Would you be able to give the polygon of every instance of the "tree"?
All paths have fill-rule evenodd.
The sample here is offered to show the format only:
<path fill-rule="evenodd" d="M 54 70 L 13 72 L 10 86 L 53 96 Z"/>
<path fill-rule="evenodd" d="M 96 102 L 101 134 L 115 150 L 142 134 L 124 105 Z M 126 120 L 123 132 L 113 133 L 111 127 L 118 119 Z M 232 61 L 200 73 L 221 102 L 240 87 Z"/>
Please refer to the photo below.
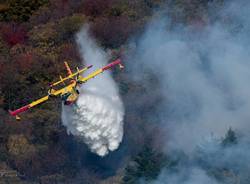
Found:
<path fill-rule="evenodd" d="M 7 145 L 8 151 L 12 156 L 22 158 L 28 158 L 36 152 L 35 147 L 31 144 L 30 144 L 24 135 L 10 135 L 8 141 Z"/>
<path fill-rule="evenodd" d="M 84 9 L 83 10 L 85 15 L 93 17 L 95 17 L 103 15 L 105 11 L 106 11 L 112 6 L 113 2 L 113 0 L 85 0 L 83 4 Z"/>
<path fill-rule="evenodd" d="M 48 0 L 25 0 L 19 1 L 21 0 L 7 0 L 7 3 L 5 4 L 5 8 L 3 12 L 0 16 L 0 20 L 9 21 L 18 21 L 22 22 L 27 21 L 34 11 L 38 9 L 39 7 L 48 3 Z"/>
<path fill-rule="evenodd" d="M 0 61 L 1 63 L 1 58 L 5 57 L 8 53 L 8 49 L 4 43 L 3 39 L 1 37 L 0 39 Z"/>
<path fill-rule="evenodd" d="M 225 136 L 223 140 L 222 141 L 222 145 L 225 146 L 229 146 L 237 144 L 238 142 L 236 134 L 232 129 L 231 127 L 230 127 Z"/>
<path fill-rule="evenodd" d="M 49 7 L 50 6 L 43 6 L 41 7 L 36 11 L 33 13 L 29 20 L 30 23 L 34 26 L 42 24 L 47 24 L 45 23 L 49 22 L 50 19 L 52 14 L 53 13 Z"/>
<path fill-rule="evenodd" d="M 12 23 L 8 24 L 2 24 L 0 29 L 2 40 L 6 42 L 4 43 L 8 43 L 6 44 L 11 47 L 17 44 L 23 44 L 27 38 L 27 31 L 25 27 L 20 24 L 15 23 Z"/>
<path fill-rule="evenodd" d="M 132 163 L 126 167 L 125 171 L 125 175 L 123 178 L 123 183 L 126 184 L 136 184 L 140 178 L 144 178 L 147 182 L 148 181 L 155 179 L 158 175 L 165 162 L 165 156 L 161 153 L 159 153 L 154 150 L 150 147 L 146 145 L 145 145 L 141 152 L 135 157 Z"/>
<path fill-rule="evenodd" d="M 74 15 L 60 19 L 58 22 L 57 30 L 58 30 L 59 35 L 59 39 L 62 41 L 72 39 L 74 35 L 81 27 L 85 21 L 85 17 L 82 15 L 78 14 L 74 14 Z"/>
<path fill-rule="evenodd" d="M 37 26 L 33 27 L 33 29 L 29 31 L 28 36 L 29 34 L 29 39 L 31 42 L 33 46 L 42 48 L 52 50 L 48 48 L 50 48 L 53 47 L 58 40 L 58 33 L 55 27 L 56 27 L 55 23 L 46 23 L 48 24 L 44 24 Z M 45 50 L 46 53 L 49 50 Z"/>
<path fill-rule="evenodd" d="M 128 17 L 124 16 L 120 16 L 118 17 L 103 18 L 99 18 L 92 24 L 91 28 L 91 32 L 94 36 L 94 37 L 98 39 L 104 47 L 115 48 L 116 48 L 120 46 L 126 42 L 129 36 L 134 30 L 134 23 L 129 21 Z"/>

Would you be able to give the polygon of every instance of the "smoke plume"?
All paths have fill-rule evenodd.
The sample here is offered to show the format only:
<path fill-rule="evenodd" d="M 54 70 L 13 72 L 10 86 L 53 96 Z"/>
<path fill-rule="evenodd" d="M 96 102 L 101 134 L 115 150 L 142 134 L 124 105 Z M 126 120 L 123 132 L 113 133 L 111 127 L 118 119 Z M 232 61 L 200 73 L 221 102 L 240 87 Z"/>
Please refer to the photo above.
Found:
<path fill-rule="evenodd" d="M 190 157 L 191 161 L 176 173 L 169 173 L 165 168 L 156 183 L 159 184 L 212 184 L 217 182 L 214 178 L 207 174 L 206 170 L 194 161 L 196 156 L 197 147 L 203 144 L 211 136 L 216 140 L 220 140 L 225 134 L 230 127 L 238 132 L 244 137 L 249 138 L 250 104 L 250 39 L 249 31 L 250 25 L 249 16 L 250 2 L 245 0 L 232 3 L 228 3 L 224 9 L 218 16 L 223 17 L 221 21 L 214 22 L 197 29 L 191 26 L 178 25 L 174 29 L 167 19 L 155 20 L 150 24 L 144 33 L 136 44 L 135 53 L 131 54 L 129 58 L 133 64 L 131 68 L 131 74 L 135 75 L 135 80 L 144 81 L 145 71 L 149 71 L 155 74 L 156 77 L 160 79 L 160 89 L 166 101 L 162 101 L 161 110 L 154 115 L 160 120 L 161 126 L 165 128 L 168 139 L 165 143 L 165 149 L 168 154 L 175 150 L 180 150 Z M 210 162 L 210 164 L 219 164 L 218 168 L 229 168 L 237 173 L 243 173 L 244 169 L 248 168 L 247 164 L 250 159 L 250 150 L 246 148 L 246 142 L 226 149 L 221 149 L 219 141 L 212 141 L 212 147 L 214 148 L 209 150 L 209 144 L 203 147 L 203 151 L 208 155 L 206 162 Z M 240 161 L 240 158 L 244 158 L 245 162 Z M 139 74 L 139 69 L 143 73 Z M 154 93 L 154 88 L 151 93 Z"/>
<path fill-rule="evenodd" d="M 80 90 L 80 95 L 75 106 L 63 106 L 63 111 L 62 116 L 63 124 L 67 127 L 67 131 L 83 140 L 89 147 L 91 151 L 101 156 L 105 156 L 109 151 L 113 151 L 118 148 L 123 136 L 123 121 L 124 111 L 122 102 L 119 96 L 118 90 L 114 81 L 109 71 L 105 71 L 104 73 L 89 81 L 83 85 Z M 88 65 L 92 64 L 94 69 L 97 69 L 107 64 L 108 58 L 106 53 L 100 48 L 96 44 L 93 39 L 89 36 L 87 27 L 85 27 L 76 35 L 77 42 L 79 46 L 80 53 L 85 62 L 84 64 Z"/>

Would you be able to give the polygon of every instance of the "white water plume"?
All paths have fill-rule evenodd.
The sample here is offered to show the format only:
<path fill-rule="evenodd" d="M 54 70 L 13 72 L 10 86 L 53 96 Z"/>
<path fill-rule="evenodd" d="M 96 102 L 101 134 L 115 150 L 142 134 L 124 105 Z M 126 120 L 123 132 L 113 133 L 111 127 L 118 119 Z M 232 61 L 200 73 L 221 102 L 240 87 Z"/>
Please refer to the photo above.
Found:
<path fill-rule="evenodd" d="M 123 134 L 123 122 L 124 110 L 122 102 L 119 96 L 118 89 L 109 71 L 105 71 L 104 73 L 82 85 L 79 98 L 77 101 L 76 105 L 70 106 L 63 106 L 62 111 L 62 115 L 63 125 L 67 126 L 67 131 L 83 140 L 89 147 L 91 151 L 101 156 L 104 156 L 110 152 L 116 150 L 122 140 Z M 81 55 L 85 62 L 84 64 L 88 65 L 92 64 L 94 69 L 90 70 L 93 71 L 107 64 L 108 58 L 106 53 L 98 47 L 88 33 L 88 28 L 84 27 L 77 35 L 77 41 Z"/>

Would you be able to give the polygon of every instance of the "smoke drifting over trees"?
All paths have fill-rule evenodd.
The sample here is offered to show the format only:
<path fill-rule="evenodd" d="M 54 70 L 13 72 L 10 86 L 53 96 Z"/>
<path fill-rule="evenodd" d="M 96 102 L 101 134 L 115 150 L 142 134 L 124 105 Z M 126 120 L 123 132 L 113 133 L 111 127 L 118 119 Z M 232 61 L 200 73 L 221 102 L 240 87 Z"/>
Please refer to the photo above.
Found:
<path fill-rule="evenodd" d="M 245 172 L 248 167 L 246 163 L 241 161 L 241 157 L 249 161 L 249 150 L 246 145 L 249 145 L 249 129 L 250 87 L 249 82 L 250 68 L 249 20 L 246 19 L 250 3 L 245 1 L 229 2 L 218 14 L 218 20 L 209 22 L 198 30 L 196 25 L 171 25 L 171 19 L 159 18 L 165 15 L 159 16 L 148 25 L 145 32 L 134 45 L 136 45 L 128 59 L 128 63 L 130 63 L 131 75 L 135 76 L 135 80 L 145 84 L 147 73 L 151 73 L 159 82 L 157 89 L 151 89 L 151 96 L 159 95 L 159 89 L 163 99 L 156 113 L 151 115 L 151 119 L 157 118 L 160 127 L 165 130 L 167 137 L 164 143 L 166 154 L 172 155 L 180 151 L 187 156 L 187 160 L 181 161 L 174 172 L 167 165 L 155 183 L 195 184 L 202 183 L 235 183 L 239 180 L 246 183 Z M 233 142 L 236 138 L 230 127 L 242 136 L 238 143 Z M 220 141 L 229 128 L 227 136 L 231 138 Z M 227 148 L 226 144 L 229 139 L 233 144 Z M 230 175 L 228 180 L 225 175 Z M 180 159 L 184 157 L 181 153 Z"/>

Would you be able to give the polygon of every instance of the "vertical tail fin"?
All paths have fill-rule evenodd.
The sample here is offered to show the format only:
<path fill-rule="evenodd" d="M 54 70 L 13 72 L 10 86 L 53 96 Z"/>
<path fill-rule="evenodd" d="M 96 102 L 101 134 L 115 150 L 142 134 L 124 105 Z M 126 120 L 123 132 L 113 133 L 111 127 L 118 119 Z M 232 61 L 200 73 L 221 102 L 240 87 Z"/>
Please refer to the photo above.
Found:
<path fill-rule="evenodd" d="M 68 75 L 72 75 L 72 72 L 67 62 L 66 61 L 64 62 L 67 72 Z"/>

